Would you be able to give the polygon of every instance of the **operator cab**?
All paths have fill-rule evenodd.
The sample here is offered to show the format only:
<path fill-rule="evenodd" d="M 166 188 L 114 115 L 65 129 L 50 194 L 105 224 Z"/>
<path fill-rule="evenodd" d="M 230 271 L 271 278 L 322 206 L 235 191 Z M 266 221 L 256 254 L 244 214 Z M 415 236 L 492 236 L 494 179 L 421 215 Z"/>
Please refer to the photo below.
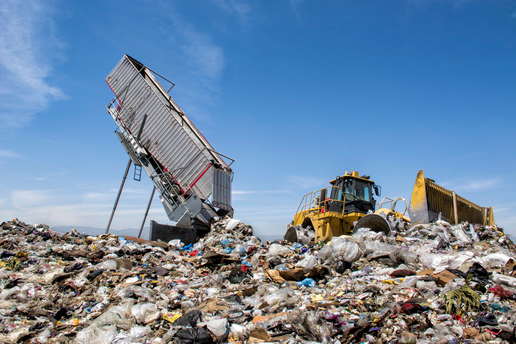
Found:
<path fill-rule="evenodd" d="M 375 211 L 375 204 L 376 200 L 373 197 L 373 192 L 378 196 L 380 196 L 380 187 L 371 180 L 369 176 L 360 176 L 359 178 L 358 172 L 352 171 L 350 173 L 346 172 L 345 175 L 338 177 L 329 183 L 334 187 L 331 187 L 330 198 L 332 200 L 341 201 L 341 202 L 335 202 L 335 205 L 339 205 L 341 209 L 331 209 L 334 211 L 342 211 L 342 202 L 345 201 L 344 215 L 355 212 L 367 214 L 368 210 Z"/>

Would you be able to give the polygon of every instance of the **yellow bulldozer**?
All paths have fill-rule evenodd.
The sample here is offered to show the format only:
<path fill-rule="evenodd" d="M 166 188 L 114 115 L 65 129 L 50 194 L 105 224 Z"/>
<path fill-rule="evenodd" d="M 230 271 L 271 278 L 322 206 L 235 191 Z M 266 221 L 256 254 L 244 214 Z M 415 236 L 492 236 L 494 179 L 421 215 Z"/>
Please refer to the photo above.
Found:
<path fill-rule="evenodd" d="M 306 194 L 302 199 L 292 222 L 288 227 L 284 237 L 288 241 L 305 243 L 312 242 L 329 241 L 333 236 L 349 235 L 360 228 L 370 228 L 371 230 L 384 232 L 388 235 L 395 231 L 407 229 L 413 224 L 433 222 L 439 218 L 454 224 L 464 221 L 486 225 L 495 225 L 492 207 L 481 207 L 449 190 L 437 185 L 434 180 L 425 177 L 422 169 L 417 175 L 412 194 L 410 205 L 402 198 L 395 199 L 385 198 L 377 204 L 374 196 L 381 196 L 381 187 L 366 175 L 359 176 L 359 172 L 351 171 L 329 182 L 331 186 Z M 404 202 L 404 208 L 401 212 L 397 210 L 400 201 Z"/>

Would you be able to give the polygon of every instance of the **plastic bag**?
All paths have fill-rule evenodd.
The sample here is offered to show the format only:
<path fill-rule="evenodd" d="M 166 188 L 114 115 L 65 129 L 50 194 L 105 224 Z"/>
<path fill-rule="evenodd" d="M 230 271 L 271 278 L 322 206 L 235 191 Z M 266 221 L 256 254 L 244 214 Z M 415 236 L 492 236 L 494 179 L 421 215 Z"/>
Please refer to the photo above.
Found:
<path fill-rule="evenodd" d="M 465 245 L 470 244 L 472 243 L 472 239 L 470 235 L 465 231 L 461 223 L 456 225 L 452 226 L 450 230 L 455 237 L 456 239 L 454 243 L 455 244 L 461 246 Z"/>
<path fill-rule="evenodd" d="M 172 246 L 178 249 L 182 248 L 184 245 L 181 241 L 180 239 L 173 239 L 168 242 L 168 245 Z"/>
<path fill-rule="evenodd" d="M 326 245 L 324 245 L 320 251 L 319 249 L 318 255 L 317 255 L 320 260 L 324 262 L 332 258 L 333 252 L 332 248 L 330 246 Z"/>
<path fill-rule="evenodd" d="M 151 303 L 140 303 L 135 305 L 131 309 L 131 313 L 138 322 L 145 324 L 147 324 L 156 320 L 160 317 L 160 312 L 155 304 Z"/>
<path fill-rule="evenodd" d="M 95 269 L 110 270 L 114 271 L 117 270 L 117 264 L 115 260 L 106 260 L 100 263 L 95 266 Z"/>
<path fill-rule="evenodd" d="M 228 221 L 225 227 L 226 230 L 233 230 L 240 222 L 241 221 L 236 219 L 232 219 Z"/>
<path fill-rule="evenodd" d="M 220 337 L 224 335 L 227 331 L 227 327 L 228 323 L 226 318 L 220 318 L 222 319 L 217 319 L 206 322 L 207 329 L 217 337 Z"/>
<path fill-rule="evenodd" d="M 291 251 L 288 247 L 282 246 L 284 245 L 273 243 L 275 244 L 270 245 L 268 252 L 265 254 L 268 256 L 280 256 L 285 255 L 291 252 Z"/>
<path fill-rule="evenodd" d="M 332 238 L 330 245 L 332 249 L 334 258 L 339 257 L 343 260 L 347 262 L 355 262 L 363 256 L 364 252 L 361 248 L 358 243 L 346 240 L 347 239 L 339 237 L 337 238 Z"/>
<path fill-rule="evenodd" d="M 492 281 L 498 284 L 501 284 L 513 287 L 516 287 L 516 278 L 514 277 L 508 276 L 501 274 L 495 273 L 493 272 L 491 277 Z"/>
<path fill-rule="evenodd" d="M 76 336 L 74 341 L 79 344 L 108 344 L 112 343 L 116 336 L 118 332 L 116 326 L 114 325 L 99 327 L 92 324 L 88 327 L 79 331 Z"/>
<path fill-rule="evenodd" d="M 311 255 L 308 255 L 303 259 L 295 264 L 295 267 L 300 268 L 309 269 L 313 269 L 316 264 L 317 264 L 317 260 L 315 256 Z"/>
<path fill-rule="evenodd" d="M 247 336 L 249 332 L 246 327 L 235 323 L 233 323 L 230 327 L 230 333 L 237 337 L 239 339 L 245 339 Z"/>
<path fill-rule="evenodd" d="M 175 335 L 179 343 L 186 344 L 210 344 L 214 342 L 208 330 L 204 328 L 181 328 Z"/>
<path fill-rule="evenodd" d="M 499 268 L 503 267 L 513 258 L 503 253 L 499 252 L 497 253 L 493 253 L 482 257 L 481 259 L 485 264 L 488 268 Z"/>
<path fill-rule="evenodd" d="M 289 297 L 289 293 L 293 290 L 290 288 L 284 288 L 282 289 L 278 289 L 269 294 L 263 298 L 263 301 L 267 302 L 268 305 L 274 305 L 279 302 L 285 300 Z"/>
<path fill-rule="evenodd" d="M 304 280 L 300 281 L 297 282 L 297 286 L 300 287 L 304 286 L 312 288 L 315 287 L 315 281 L 311 278 L 305 278 Z"/>

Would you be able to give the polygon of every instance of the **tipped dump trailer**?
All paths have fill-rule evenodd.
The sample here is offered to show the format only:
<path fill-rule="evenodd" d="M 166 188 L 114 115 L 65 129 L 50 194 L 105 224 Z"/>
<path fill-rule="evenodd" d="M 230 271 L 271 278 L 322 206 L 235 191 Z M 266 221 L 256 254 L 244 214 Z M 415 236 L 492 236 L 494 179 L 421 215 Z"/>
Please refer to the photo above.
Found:
<path fill-rule="evenodd" d="M 425 178 L 423 170 L 420 170 L 417 175 L 409 207 L 409 213 L 412 224 L 433 222 L 439 218 L 453 224 L 456 224 L 465 221 L 478 224 L 495 226 L 494 216 L 492 207 L 482 207 L 456 194 L 456 192 L 445 188 L 435 183 L 435 181 L 429 178 Z"/>
<path fill-rule="evenodd" d="M 215 151 L 206 139 L 168 93 L 174 84 L 128 55 L 124 55 L 105 80 L 115 95 L 114 99 L 107 106 L 108 111 L 118 126 L 115 132 L 136 167 L 143 167 L 158 191 L 163 205 L 172 225 L 162 225 L 152 222 L 150 240 L 180 238 L 192 241 L 201 234 L 209 230 L 211 220 L 218 216 L 232 215 L 233 211 L 231 204 L 231 185 L 233 172 L 230 166 L 233 160 Z M 168 91 L 157 79 L 171 84 Z"/>

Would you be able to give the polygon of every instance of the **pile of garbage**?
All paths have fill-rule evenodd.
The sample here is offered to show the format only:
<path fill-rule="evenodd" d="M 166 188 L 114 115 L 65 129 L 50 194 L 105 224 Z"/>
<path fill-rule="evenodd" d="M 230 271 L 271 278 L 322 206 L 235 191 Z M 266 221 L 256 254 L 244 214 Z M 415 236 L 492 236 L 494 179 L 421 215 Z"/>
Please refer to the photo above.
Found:
<path fill-rule="evenodd" d="M 510 239 L 499 228 L 467 224 L 451 225 L 443 221 L 417 225 L 392 237 L 363 228 L 351 236 L 336 237 L 326 244 L 304 245 L 278 241 L 264 244 L 252 234 L 251 227 L 235 219 L 226 218 L 214 224 L 208 235 L 193 245 L 185 245 L 176 240 L 165 243 L 111 235 L 89 236 L 73 230 L 64 234 L 53 233 L 46 225 L 30 225 L 14 220 L 0 224 L 0 315 L 0 343 L 212 343 L 309 342 L 332 343 L 447 343 L 514 342 L 516 322 L 516 250 Z"/>

